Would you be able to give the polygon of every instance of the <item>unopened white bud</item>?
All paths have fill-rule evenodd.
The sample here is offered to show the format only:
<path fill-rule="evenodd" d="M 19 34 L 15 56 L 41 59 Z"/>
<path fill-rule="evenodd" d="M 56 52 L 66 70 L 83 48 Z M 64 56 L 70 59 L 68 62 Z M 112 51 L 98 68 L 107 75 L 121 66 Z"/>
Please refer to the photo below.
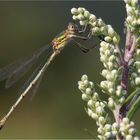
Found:
<path fill-rule="evenodd" d="M 112 40 L 113 39 L 109 36 L 107 36 L 104 38 L 106 42 L 111 42 Z"/>
<path fill-rule="evenodd" d="M 90 99 L 87 104 L 88 104 L 89 107 L 92 107 L 93 105 L 93 100 Z"/>
<path fill-rule="evenodd" d="M 77 20 L 78 18 L 78 17 L 74 15 L 72 16 L 73 20 Z"/>
<path fill-rule="evenodd" d="M 123 104 L 125 101 L 125 97 L 123 95 L 119 100 L 120 104 Z"/>
<path fill-rule="evenodd" d="M 96 20 L 96 16 L 92 14 L 91 13 L 89 18 L 92 22 Z"/>
<path fill-rule="evenodd" d="M 83 75 L 81 78 L 82 81 L 87 80 L 88 80 L 88 76 L 87 75 Z"/>
<path fill-rule="evenodd" d="M 126 18 L 127 22 L 132 23 L 133 21 L 133 20 L 132 16 L 129 16 Z"/>
<path fill-rule="evenodd" d="M 96 110 L 97 114 L 102 115 L 104 112 L 103 108 L 99 106 L 96 108 Z"/>
<path fill-rule="evenodd" d="M 71 11 L 72 14 L 77 15 L 78 14 L 78 10 L 76 8 L 72 8 Z"/>
<path fill-rule="evenodd" d="M 83 83 L 86 88 L 89 84 L 89 81 L 88 80 L 84 80 Z"/>
<path fill-rule="evenodd" d="M 114 44 L 118 44 L 119 42 L 119 41 L 114 35 L 113 40 Z"/>
<path fill-rule="evenodd" d="M 76 17 L 80 20 L 84 20 L 86 18 L 81 14 L 80 14 Z"/>
<path fill-rule="evenodd" d="M 104 127 L 106 131 L 111 131 L 112 127 L 111 124 L 106 124 Z"/>
<path fill-rule="evenodd" d="M 108 28 L 108 33 L 110 37 L 113 37 L 115 32 L 114 33 L 114 29 L 111 27 Z"/>
<path fill-rule="evenodd" d="M 91 88 L 87 88 L 85 92 L 87 95 L 91 95 L 92 93 L 92 92 Z"/>
<path fill-rule="evenodd" d="M 136 136 L 135 135 L 134 140 L 140 140 L 140 138 Z"/>
<path fill-rule="evenodd" d="M 87 95 L 85 94 L 84 94 L 82 94 L 82 100 L 87 101 L 91 98 Z"/>
<path fill-rule="evenodd" d="M 132 140 L 133 138 L 133 136 L 131 135 L 127 135 L 126 138 L 126 140 Z"/>
<path fill-rule="evenodd" d="M 125 118 L 123 118 L 122 122 L 125 124 L 129 124 L 129 120 L 126 116 Z"/>
<path fill-rule="evenodd" d="M 92 113 L 91 117 L 96 120 L 98 119 L 98 115 L 94 113 Z"/>
<path fill-rule="evenodd" d="M 135 81 L 136 85 L 140 85 L 140 77 L 136 77 Z"/>
<path fill-rule="evenodd" d="M 104 125 L 106 121 L 104 117 L 100 116 L 98 120 L 101 125 Z"/>
<path fill-rule="evenodd" d="M 79 7 L 78 10 L 79 13 L 83 13 L 85 10 L 85 8 L 81 7 Z"/>
<path fill-rule="evenodd" d="M 138 4 L 138 0 L 132 0 L 131 2 L 132 6 L 136 6 Z"/>
<path fill-rule="evenodd" d="M 79 21 L 80 25 L 83 26 L 87 25 L 87 21 L 85 20 L 81 20 L 83 21 Z"/>
<path fill-rule="evenodd" d="M 84 11 L 84 16 L 87 18 L 89 18 L 90 14 L 88 11 Z"/>
<path fill-rule="evenodd" d="M 130 128 L 128 131 L 130 135 L 134 135 L 136 133 L 136 129 L 134 128 Z"/>
<path fill-rule="evenodd" d="M 111 138 L 112 137 L 112 133 L 110 132 L 106 132 L 105 135 L 106 138 Z"/>

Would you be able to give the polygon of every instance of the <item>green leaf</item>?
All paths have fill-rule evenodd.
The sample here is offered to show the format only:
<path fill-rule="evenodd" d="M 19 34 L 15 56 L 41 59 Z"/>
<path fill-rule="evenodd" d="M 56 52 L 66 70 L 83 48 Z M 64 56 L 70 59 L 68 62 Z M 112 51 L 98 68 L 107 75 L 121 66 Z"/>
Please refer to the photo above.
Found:
<path fill-rule="evenodd" d="M 127 114 L 127 116 L 129 119 L 133 119 L 132 118 L 139 107 L 140 105 L 140 96 L 138 96 L 137 100 L 134 102 Z"/>
<path fill-rule="evenodd" d="M 136 88 L 136 90 L 131 93 L 126 99 L 124 103 L 125 104 L 129 103 L 130 100 L 136 95 L 140 93 L 140 88 Z"/>

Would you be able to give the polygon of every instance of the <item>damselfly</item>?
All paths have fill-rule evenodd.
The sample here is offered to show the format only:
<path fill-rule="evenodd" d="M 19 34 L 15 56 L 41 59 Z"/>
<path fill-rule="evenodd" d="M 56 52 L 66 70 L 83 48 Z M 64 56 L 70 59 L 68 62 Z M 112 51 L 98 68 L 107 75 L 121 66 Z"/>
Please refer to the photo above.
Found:
<path fill-rule="evenodd" d="M 6 80 L 6 87 L 8 88 L 10 87 L 16 82 L 28 71 L 41 55 L 49 50 L 49 56 L 48 58 L 48 54 L 39 66 L 38 66 L 29 78 L 24 84 L 20 91 L 20 96 L 17 100 L 12 106 L 8 112 L 3 118 L 0 122 L 0 128 L 2 128 L 7 120 L 15 109 L 26 95 L 31 88 L 34 88 L 34 92 L 35 92 L 39 85 L 44 74 L 44 73 L 49 65 L 54 59 L 63 49 L 66 45 L 68 43 L 71 41 L 72 41 L 85 53 L 89 51 L 89 49 L 84 47 L 74 39 L 77 38 L 84 40 L 88 40 L 89 38 L 90 37 L 81 36 L 80 34 L 86 31 L 86 27 L 82 30 L 81 31 L 79 30 L 77 25 L 73 23 L 69 23 L 69 24 L 66 30 L 61 33 L 53 39 L 51 44 L 44 46 L 34 53 L 33 56 L 28 59 L 14 63 L 8 65 L 1 69 L 0 70 L 0 81 L 5 80 Z"/>

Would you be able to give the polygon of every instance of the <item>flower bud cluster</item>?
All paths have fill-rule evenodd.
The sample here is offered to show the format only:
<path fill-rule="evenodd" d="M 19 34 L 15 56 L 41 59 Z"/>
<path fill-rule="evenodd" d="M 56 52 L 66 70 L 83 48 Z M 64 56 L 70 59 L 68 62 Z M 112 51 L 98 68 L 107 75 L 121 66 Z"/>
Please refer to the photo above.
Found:
<path fill-rule="evenodd" d="M 116 32 L 114 30 L 111 25 L 106 25 L 102 19 L 101 18 L 97 18 L 94 14 L 89 13 L 89 11 L 88 11 L 84 8 L 78 7 L 80 8 L 73 8 L 72 7 L 71 12 L 73 15 L 73 19 L 75 20 L 79 20 L 80 25 L 83 26 L 89 25 L 91 30 L 92 35 L 95 36 L 104 36 L 104 37 L 103 41 L 104 40 L 109 43 L 116 44 L 118 44 L 120 40 L 120 38 Z"/>
<path fill-rule="evenodd" d="M 126 7 L 127 15 L 126 22 L 125 23 L 127 27 L 132 31 L 130 32 L 136 31 L 140 33 L 140 8 L 138 0 L 124 0 L 125 4 L 126 2 Z"/>
<path fill-rule="evenodd" d="M 107 91 L 110 97 L 108 101 L 108 106 L 112 109 L 114 109 L 116 101 L 113 99 L 117 99 L 117 104 L 123 104 L 125 100 L 126 91 L 124 90 L 123 90 L 122 86 L 117 83 L 120 83 L 122 76 L 121 78 L 122 73 L 122 69 L 118 64 L 119 59 L 120 59 L 118 55 L 119 52 L 118 48 L 113 45 L 108 43 L 104 41 L 103 40 L 100 44 L 100 59 L 103 64 L 105 68 L 106 69 L 103 69 L 101 73 L 104 78 L 106 79 L 105 81 L 101 81 L 100 85 L 105 92 Z"/>
<path fill-rule="evenodd" d="M 89 81 L 87 75 L 83 75 L 81 79 L 82 80 L 78 82 L 78 85 L 79 89 L 82 93 L 82 99 L 87 102 L 87 110 L 86 110 L 88 115 L 93 119 L 96 120 L 96 124 L 100 127 L 98 129 L 99 137 L 109 137 L 107 128 L 105 127 L 107 122 L 108 122 L 109 117 L 108 119 L 107 114 L 105 111 L 106 102 L 100 101 L 98 93 L 96 92 L 94 86 L 93 82 Z M 106 134 L 107 136 L 104 135 Z M 103 129 L 105 130 L 102 130 Z"/>
<path fill-rule="evenodd" d="M 140 138 L 136 136 L 136 129 L 134 127 L 134 122 L 129 120 L 128 118 L 123 118 L 122 123 L 121 121 L 119 130 L 121 134 L 124 138 L 124 139 L 129 140 L 140 140 Z"/>

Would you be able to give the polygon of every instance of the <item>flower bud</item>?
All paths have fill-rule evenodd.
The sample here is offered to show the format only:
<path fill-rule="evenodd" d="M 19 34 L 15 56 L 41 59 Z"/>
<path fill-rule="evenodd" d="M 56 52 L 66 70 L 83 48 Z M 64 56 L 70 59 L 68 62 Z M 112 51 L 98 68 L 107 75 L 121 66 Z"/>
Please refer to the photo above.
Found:
<path fill-rule="evenodd" d="M 88 76 L 87 75 L 83 75 L 81 79 L 82 81 L 87 80 L 88 80 Z"/>
<path fill-rule="evenodd" d="M 72 8 L 71 11 L 71 12 L 73 15 L 77 15 L 78 14 L 78 10 L 76 8 Z"/>

